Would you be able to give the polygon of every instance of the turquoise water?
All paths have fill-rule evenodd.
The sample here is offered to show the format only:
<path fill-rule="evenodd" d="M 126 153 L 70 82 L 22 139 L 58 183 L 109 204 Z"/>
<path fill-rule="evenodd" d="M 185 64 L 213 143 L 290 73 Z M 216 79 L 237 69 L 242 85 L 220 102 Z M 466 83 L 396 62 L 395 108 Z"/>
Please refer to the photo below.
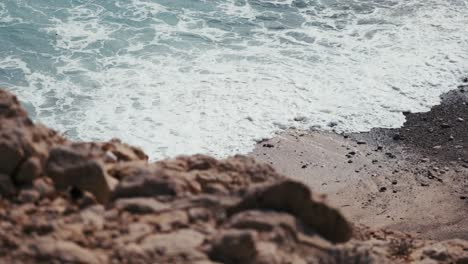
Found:
<path fill-rule="evenodd" d="M 400 111 L 424 111 L 438 102 L 440 94 L 454 87 L 468 71 L 468 0 L 395 1 L 381 0 L 204 0 L 117 0 L 113 1 L 3 0 L 0 4 L 0 85 L 18 94 L 33 117 L 76 140 L 106 140 L 116 136 L 142 147 L 155 159 L 181 154 L 206 153 L 221 156 L 248 152 L 256 139 L 272 136 L 276 132 L 289 127 L 330 129 L 329 122 L 335 123 L 337 131 L 364 131 L 376 126 L 393 127 L 401 125 L 405 120 Z"/>

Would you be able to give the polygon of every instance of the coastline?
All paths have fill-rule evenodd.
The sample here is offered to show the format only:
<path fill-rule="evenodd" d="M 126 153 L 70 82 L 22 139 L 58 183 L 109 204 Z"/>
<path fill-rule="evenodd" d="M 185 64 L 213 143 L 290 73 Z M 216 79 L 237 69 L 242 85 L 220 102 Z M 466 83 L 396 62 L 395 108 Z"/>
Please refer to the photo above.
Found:
<path fill-rule="evenodd" d="M 206 264 L 233 263 L 269 264 L 308 263 L 464 263 L 468 258 L 468 241 L 460 239 L 466 236 L 463 202 L 449 202 L 457 185 L 462 191 L 464 186 L 456 182 L 450 168 L 457 170 L 465 164 L 457 159 L 449 169 L 423 177 L 416 172 L 424 167 L 415 162 L 422 156 L 398 140 L 380 147 L 373 142 L 383 142 L 389 135 L 388 131 L 344 136 L 325 132 L 304 133 L 293 131 L 260 146 L 271 151 L 262 156 L 278 160 L 270 163 L 279 169 L 241 155 L 219 160 L 205 155 L 183 156 L 151 163 L 142 150 L 115 139 L 107 142 L 73 142 L 51 129 L 32 121 L 15 96 L 0 89 L 0 263 L 74 263 L 78 264 L 189 263 Z M 435 165 L 438 161 L 426 160 L 421 163 Z M 368 164 L 370 159 L 374 162 L 374 168 Z M 323 175 L 327 177 L 313 177 L 309 175 Z"/>
<path fill-rule="evenodd" d="M 315 191 L 327 194 L 331 203 L 337 205 L 348 219 L 354 222 L 375 228 L 387 228 L 400 231 L 417 233 L 419 237 L 440 240 L 450 238 L 468 238 L 468 155 L 468 84 L 465 82 L 457 88 L 441 96 L 441 104 L 433 107 L 429 112 L 419 113 L 405 113 L 406 121 L 401 128 L 392 129 L 376 128 L 364 133 L 338 134 L 333 132 L 288 130 L 271 139 L 258 143 L 255 148 L 249 155 L 259 161 L 268 163 L 281 173 L 304 183 Z"/>

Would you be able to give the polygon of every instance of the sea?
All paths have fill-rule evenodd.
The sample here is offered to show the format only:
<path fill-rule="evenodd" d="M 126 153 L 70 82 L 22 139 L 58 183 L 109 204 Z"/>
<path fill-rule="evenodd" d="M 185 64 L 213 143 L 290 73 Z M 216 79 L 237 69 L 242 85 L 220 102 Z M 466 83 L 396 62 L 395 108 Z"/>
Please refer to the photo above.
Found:
<path fill-rule="evenodd" d="M 306 130 L 334 130 L 338 132 L 366 131 L 374 127 L 399 127 L 405 122 L 403 111 L 422 112 L 439 103 L 441 94 L 455 88 L 468 73 L 468 0 L 0 0 L 0 87 L 16 93 L 34 120 L 45 124 L 78 141 L 102 141 L 117 137 L 130 144 L 141 147 L 155 160 L 186 154 L 202 153 L 222 157 L 251 151 L 256 142 L 290 128 Z"/>

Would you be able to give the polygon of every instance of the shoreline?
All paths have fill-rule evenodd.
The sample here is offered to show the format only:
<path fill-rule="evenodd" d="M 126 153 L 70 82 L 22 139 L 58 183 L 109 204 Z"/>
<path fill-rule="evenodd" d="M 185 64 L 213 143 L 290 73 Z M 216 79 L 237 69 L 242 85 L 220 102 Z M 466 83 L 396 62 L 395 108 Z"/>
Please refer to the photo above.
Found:
<path fill-rule="evenodd" d="M 401 128 L 375 128 L 368 132 L 345 134 L 323 131 L 308 131 L 288 130 L 271 139 L 258 143 L 253 151 L 248 155 L 262 162 L 268 163 L 281 173 L 304 183 L 315 191 L 327 194 L 330 202 L 338 206 L 346 217 L 354 222 L 375 228 L 388 228 L 393 230 L 417 233 L 419 237 L 438 240 L 450 238 L 468 238 L 468 153 L 468 85 L 466 82 L 456 89 L 441 95 L 441 104 L 432 107 L 430 111 L 422 113 L 405 113 L 406 121 Z"/>
<path fill-rule="evenodd" d="M 115 139 L 107 142 L 72 142 L 53 130 L 32 121 L 15 96 L 0 88 L 0 263 L 78 263 L 82 264 L 177 263 L 220 264 L 243 263 L 262 264 L 313 263 L 462 263 L 468 259 L 468 241 L 459 239 L 466 237 L 466 203 L 452 201 L 455 186 L 464 187 L 455 182 L 451 169 L 419 175 L 421 167 L 414 161 L 421 158 L 404 145 L 390 144 L 383 147 L 373 144 L 390 133 L 353 134 L 345 136 L 325 132 L 303 133 L 292 131 L 259 147 L 271 151 L 262 156 L 274 158 L 273 167 L 241 154 L 220 160 L 204 155 L 183 156 L 151 163 L 142 150 Z M 462 161 L 452 163 L 457 170 Z M 436 162 L 427 160 L 423 164 Z"/>

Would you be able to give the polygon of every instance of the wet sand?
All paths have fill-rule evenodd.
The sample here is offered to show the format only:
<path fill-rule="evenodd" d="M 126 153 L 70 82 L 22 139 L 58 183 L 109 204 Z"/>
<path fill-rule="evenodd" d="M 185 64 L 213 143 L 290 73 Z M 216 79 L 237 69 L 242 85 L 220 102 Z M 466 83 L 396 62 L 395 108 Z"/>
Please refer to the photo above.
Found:
<path fill-rule="evenodd" d="M 258 143 L 254 151 L 248 155 L 269 164 L 282 173 L 307 184 L 315 191 L 327 194 L 331 203 L 339 206 L 347 218 L 354 222 L 377 228 L 388 228 L 401 231 L 417 233 L 419 237 L 439 240 L 451 238 L 468 238 L 468 79 L 464 81 L 458 88 L 442 96 L 442 103 L 425 113 L 405 113 L 407 121 L 402 128 L 394 129 L 377 128 L 365 133 L 341 135 L 332 132 L 288 130 L 271 139 Z"/>

